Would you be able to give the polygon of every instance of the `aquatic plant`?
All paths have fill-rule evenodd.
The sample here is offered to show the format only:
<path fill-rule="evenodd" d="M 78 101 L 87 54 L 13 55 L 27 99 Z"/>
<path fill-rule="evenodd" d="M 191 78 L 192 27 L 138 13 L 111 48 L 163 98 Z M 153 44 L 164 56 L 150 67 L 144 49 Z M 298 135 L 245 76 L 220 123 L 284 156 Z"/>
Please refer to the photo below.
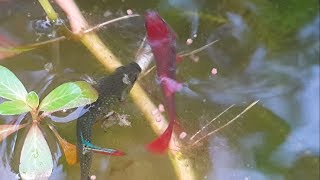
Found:
<path fill-rule="evenodd" d="M 39 97 L 35 91 L 28 92 L 20 81 L 10 70 L 5 67 L 0 65 L 0 97 L 6 100 L 0 104 L 0 115 L 16 115 L 30 112 L 33 121 L 22 124 L 14 125 L 0 125 L 0 141 L 18 130 L 27 126 L 31 126 L 26 136 L 21 152 L 19 168 L 19 173 L 23 179 L 36 179 L 50 176 L 53 169 L 53 158 L 47 142 L 42 132 L 39 127 L 39 123 L 43 118 L 52 113 L 57 111 L 69 109 L 82 106 L 93 103 L 97 100 L 98 95 L 95 89 L 91 85 L 84 81 L 68 82 L 59 86 L 53 90 L 40 102 Z M 50 128 L 56 136 L 64 152 L 66 159 L 69 164 L 76 164 L 76 147 L 72 144 L 64 140 L 53 127 L 49 125 Z"/>

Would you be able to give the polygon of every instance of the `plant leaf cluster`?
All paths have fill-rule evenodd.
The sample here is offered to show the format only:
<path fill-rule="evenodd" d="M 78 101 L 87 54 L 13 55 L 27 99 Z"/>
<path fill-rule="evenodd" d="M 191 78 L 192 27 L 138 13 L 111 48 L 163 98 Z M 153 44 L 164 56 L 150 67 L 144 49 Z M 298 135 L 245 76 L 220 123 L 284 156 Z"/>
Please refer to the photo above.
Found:
<path fill-rule="evenodd" d="M 51 175 L 53 168 L 53 160 L 51 152 L 47 142 L 38 124 L 45 115 L 58 111 L 83 106 L 97 101 L 98 95 L 95 89 L 91 85 L 84 81 L 68 82 L 59 86 L 53 90 L 40 102 L 38 94 L 33 91 L 28 92 L 24 86 L 20 81 L 10 70 L 5 67 L 0 65 L 0 99 L 5 99 L 0 105 L 0 115 L 15 115 L 30 112 L 32 116 L 32 123 L 24 142 L 22 149 L 20 158 L 19 171 L 22 179 L 31 179 L 46 178 Z M 56 136 L 65 154 L 68 163 L 72 164 L 76 164 L 76 149 L 74 145 L 61 138 L 57 131 L 51 126 L 49 126 L 50 128 Z M 30 123 L 26 123 L 21 125 L 0 125 L 0 141 L 20 129 L 30 125 Z M 64 148 L 70 149 L 73 151 L 69 151 Z"/>

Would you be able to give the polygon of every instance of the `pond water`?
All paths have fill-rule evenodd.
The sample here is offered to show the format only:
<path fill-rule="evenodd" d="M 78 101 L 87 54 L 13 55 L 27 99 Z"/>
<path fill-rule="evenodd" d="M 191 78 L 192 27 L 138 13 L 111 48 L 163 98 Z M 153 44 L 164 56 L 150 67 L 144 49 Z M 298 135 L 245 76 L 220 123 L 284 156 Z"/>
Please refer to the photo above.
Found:
<path fill-rule="evenodd" d="M 112 1 L 108 0 L 96 1 L 78 0 L 78 5 L 90 24 L 94 25 L 126 14 L 128 8 L 142 15 L 147 9 L 156 9 L 176 33 L 178 52 L 189 52 L 218 39 L 218 42 L 194 56 L 184 58 L 177 68 L 177 79 L 187 85 L 193 93 L 183 92 L 177 94 L 176 101 L 177 110 L 183 129 L 191 136 L 226 109 L 232 107 L 196 137 L 199 138 L 229 122 L 253 102 L 259 100 L 257 104 L 229 125 L 193 147 L 185 146 L 183 152 L 192 159 L 198 179 L 319 179 L 319 156 L 320 150 L 319 141 L 319 63 L 320 53 L 319 29 L 320 23 L 319 2 L 315 0 L 304 1 L 294 0 L 267 1 L 255 0 L 225 0 L 211 1 L 207 0 L 125 1 Z M 143 115 L 130 99 L 114 108 L 118 113 L 127 115 L 132 126 L 126 127 L 115 125 L 105 130 L 99 123 L 93 127 L 93 141 L 100 146 L 115 147 L 129 153 L 123 157 L 108 157 L 94 154 L 92 173 L 99 179 L 178 179 L 167 156 L 148 153 L 142 149 L 144 145 L 152 140 L 155 136 Z M 0 59 L 0 64 L 12 70 L 24 84 L 29 91 L 33 90 L 39 93 L 41 98 L 61 83 L 80 79 L 84 76 L 99 77 L 107 73 L 90 52 L 79 42 L 66 40 L 18 55 Z M 33 31 L 31 23 L 35 20 L 44 19 L 45 15 L 37 1 L 0 0 L 0 47 L 9 42 L 15 44 L 28 44 L 48 39 L 47 34 L 40 36 Z M 145 34 L 143 18 L 139 17 L 115 23 L 101 29 L 97 33 L 123 63 L 132 62 Z M 68 166 L 52 133 L 45 124 L 54 124 L 62 137 L 72 143 L 76 143 L 75 122 L 57 123 L 48 119 L 42 123 L 42 129 L 49 143 L 55 162 L 53 173 L 50 179 L 66 179 L 79 178 L 80 165 Z M 22 130 L 1 141 L 1 152 L 0 175 L 16 179 L 18 171 L 19 155 L 27 130 Z M 139 80 L 155 104 L 161 104 L 163 99 L 153 71 Z M 0 116 L 1 125 L 14 121 L 26 121 L 31 118 L 27 115 L 10 117 Z M 191 45 L 185 44 L 188 38 L 194 39 Z M 217 69 L 217 75 L 210 74 L 213 68 Z M 62 112 L 62 117 L 70 112 Z M 63 14 L 56 5 L 58 11 Z"/>

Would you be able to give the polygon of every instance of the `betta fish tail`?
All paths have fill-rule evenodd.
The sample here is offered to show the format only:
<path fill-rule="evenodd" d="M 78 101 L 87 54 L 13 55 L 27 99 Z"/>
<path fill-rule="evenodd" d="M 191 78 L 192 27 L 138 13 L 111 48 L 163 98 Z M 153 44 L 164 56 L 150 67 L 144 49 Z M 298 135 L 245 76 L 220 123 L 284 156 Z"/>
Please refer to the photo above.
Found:
<path fill-rule="evenodd" d="M 171 138 L 173 130 L 174 124 L 176 124 L 175 121 L 170 121 L 170 122 L 167 128 L 164 132 L 164 133 L 160 135 L 157 139 L 153 140 L 151 143 L 146 146 L 147 150 L 154 153 L 161 153 L 159 154 L 165 153 L 168 148 Z"/>

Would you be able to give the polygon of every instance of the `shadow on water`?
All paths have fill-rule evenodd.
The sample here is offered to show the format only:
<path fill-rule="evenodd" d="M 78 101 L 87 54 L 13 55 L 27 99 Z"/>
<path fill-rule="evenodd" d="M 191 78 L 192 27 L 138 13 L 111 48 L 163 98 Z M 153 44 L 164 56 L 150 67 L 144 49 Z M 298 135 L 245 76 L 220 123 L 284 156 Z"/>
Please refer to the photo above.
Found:
<path fill-rule="evenodd" d="M 199 179 L 302 179 L 319 179 L 319 90 L 319 45 L 319 32 L 320 16 L 318 11 L 319 5 L 317 1 L 300 2 L 296 0 L 263 2 L 254 0 L 242 1 L 196 1 L 190 0 L 146 1 L 78 1 L 79 5 L 90 22 L 94 24 L 125 14 L 129 8 L 142 14 L 147 9 L 157 9 L 177 33 L 179 51 L 188 52 L 219 38 L 219 42 L 200 53 L 184 59 L 178 66 L 178 79 L 185 83 L 194 96 L 183 93 L 177 95 L 177 109 L 182 124 L 189 136 L 197 131 L 231 104 L 236 106 L 199 135 L 203 135 L 221 126 L 221 122 L 227 122 L 244 109 L 251 102 L 259 100 L 259 104 L 255 106 L 233 123 L 204 141 L 197 148 L 185 150 L 194 160 Z M 94 128 L 94 142 L 102 146 L 114 146 L 128 153 L 126 157 L 116 158 L 96 155 L 92 165 L 93 173 L 100 179 L 176 179 L 167 156 L 159 156 L 146 153 L 142 146 L 154 137 L 143 116 L 130 99 L 114 108 L 118 113 L 129 115 L 130 127 L 115 125 L 105 131 L 97 124 Z M 42 97 L 52 89 L 63 82 L 78 80 L 84 75 L 98 77 L 104 74 L 103 70 L 90 53 L 81 45 L 71 41 L 62 41 L 58 46 L 53 45 L 1 60 L 0 64 L 10 68 L 26 86 L 27 90 L 36 90 Z M 0 36 L 4 37 L 0 45 L 10 42 L 14 44 L 23 44 L 34 42 L 39 37 L 30 28 L 30 22 L 45 16 L 39 6 L 18 1 L 2 1 L 0 5 Z M 143 20 L 138 18 L 104 27 L 98 33 L 114 52 L 118 56 L 126 63 L 132 61 L 144 34 Z M 2 163 L 0 163 L 0 175 L 15 178 L 18 172 L 19 154 L 26 131 L 22 131 L 8 137 L 1 144 Z M 53 153 L 55 165 L 52 179 L 70 179 L 79 177 L 79 165 L 68 166 L 62 156 L 60 148 L 48 128 L 43 128 Z M 155 79 L 155 73 L 151 72 L 148 76 L 144 77 L 141 82 L 156 104 L 162 103 L 162 97 Z M 70 121 L 74 117 L 63 123 L 52 122 L 49 118 L 45 123 L 53 123 L 61 135 L 69 141 L 75 143 L 75 121 Z M 8 117 L 0 116 L 2 123 L 26 121 L 30 116 Z M 72 110 L 55 114 L 62 117 L 67 116 Z M 214 75 L 210 73 L 213 67 L 217 68 L 218 74 Z M 185 45 L 188 38 L 193 40 L 192 45 Z M 48 38 L 41 36 L 40 41 Z M 76 110 L 73 115 L 78 116 Z"/>

